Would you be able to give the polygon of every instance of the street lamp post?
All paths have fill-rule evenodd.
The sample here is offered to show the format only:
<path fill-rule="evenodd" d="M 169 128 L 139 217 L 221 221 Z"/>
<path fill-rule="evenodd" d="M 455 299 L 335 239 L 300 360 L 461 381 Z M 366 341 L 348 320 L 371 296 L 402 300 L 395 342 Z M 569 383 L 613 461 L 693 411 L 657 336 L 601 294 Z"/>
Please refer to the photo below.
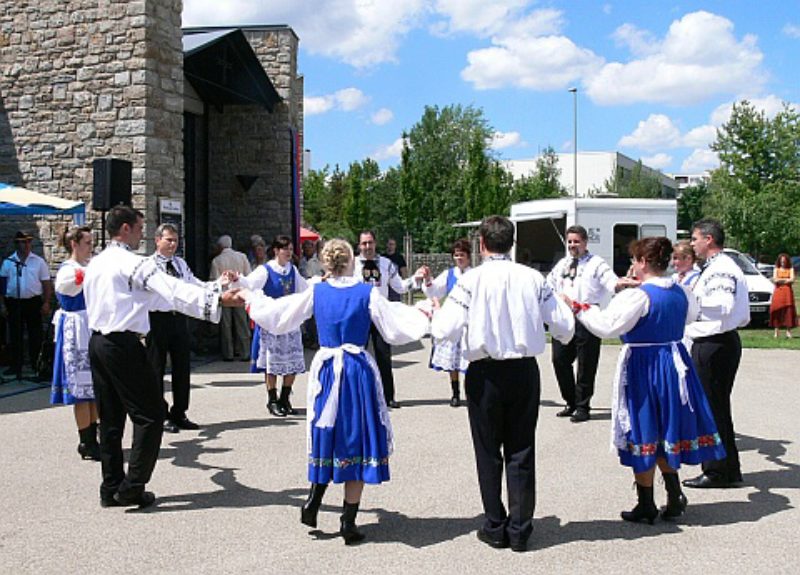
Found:
<path fill-rule="evenodd" d="M 578 183 L 578 171 L 577 166 L 578 162 L 577 127 L 577 87 L 573 87 L 567 90 L 573 94 L 573 129 L 574 127 L 573 136 L 573 155 L 574 185 L 573 194 L 576 199 L 577 197 Z"/>

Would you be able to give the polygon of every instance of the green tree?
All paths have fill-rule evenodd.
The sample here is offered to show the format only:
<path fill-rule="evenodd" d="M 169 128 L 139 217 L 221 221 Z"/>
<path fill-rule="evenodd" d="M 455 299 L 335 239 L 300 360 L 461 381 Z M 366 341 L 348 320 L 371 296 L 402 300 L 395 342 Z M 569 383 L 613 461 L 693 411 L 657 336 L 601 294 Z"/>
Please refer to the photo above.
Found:
<path fill-rule="evenodd" d="M 404 144 L 401 159 L 401 196 L 400 207 L 403 221 L 414 238 L 415 245 L 421 249 L 444 250 L 460 232 L 451 224 L 465 220 L 468 216 L 483 217 L 490 210 L 508 205 L 508 190 L 503 188 L 505 178 L 496 159 L 491 156 L 488 142 L 493 132 L 480 109 L 453 105 L 442 108 L 426 107 L 422 117 L 403 137 Z"/>
<path fill-rule="evenodd" d="M 678 228 L 684 230 L 690 230 L 693 223 L 703 217 L 705 213 L 705 203 L 709 193 L 709 185 L 705 182 L 700 183 L 686 188 L 683 192 L 677 203 L 678 211 Z"/>
<path fill-rule="evenodd" d="M 511 203 L 540 199 L 563 197 L 567 195 L 567 191 L 560 183 L 561 170 L 558 165 L 558 157 L 553 147 L 547 147 L 536 161 L 536 170 L 529 176 L 524 176 L 514 181 L 511 197 Z"/>
<path fill-rule="evenodd" d="M 747 101 L 734 104 L 729 121 L 717 130 L 717 139 L 710 147 L 719 154 L 720 167 L 713 172 L 707 206 L 709 215 L 718 218 L 723 224 L 732 244 L 757 256 L 765 252 L 771 255 L 778 251 L 797 252 L 800 248 L 797 227 L 800 218 L 800 115 L 787 105 L 771 120 Z"/>

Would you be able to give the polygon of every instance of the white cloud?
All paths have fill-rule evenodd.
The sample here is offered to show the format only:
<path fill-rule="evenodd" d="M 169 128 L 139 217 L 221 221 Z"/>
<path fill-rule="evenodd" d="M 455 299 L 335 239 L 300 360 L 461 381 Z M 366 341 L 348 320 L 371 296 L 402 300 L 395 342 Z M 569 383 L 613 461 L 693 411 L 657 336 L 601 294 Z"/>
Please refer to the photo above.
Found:
<path fill-rule="evenodd" d="M 611 14 L 613 10 L 613 6 L 609 3 L 607 3 L 603 5 L 602 9 L 603 13 L 607 15 Z"/>
<path fill-rule="evenodd" d="M 509 132 L 504 132 L 496 131 L 491 138 L 490 147 L 495 150 L 499 150 L 512 147 L 518 147 L 524 145 L 522 138 L 520 133 L 515 131 Z"/>
<path fill-rule="evenodd" d="M 436 0 L 433 7 L 436 12 L 447 20 L 435 23 L 433 28 L 435 33 L 450 34 L 460 32 L 473 32 L 483 37 L 497 32 L 511 21 L 519 17 L 521 11 L 533 2 L 530 0 L 493 0 L 488 2 L 484 0 Z"/>
<path fill-rule="evenodd" d="M 322 96 L 313 96 L 304 98 L 304 112 L 305 116 L 311 116 L 325 113 L 335 109 L 342 111 L 352 111 L 361 108 L 369 102 L 369 98 L 359 89 L 350 87 L 343 89 L 331 94 Z"/>
<path fill-rule="evenodd" d="M 662 42 L 653 40 L 634 27 L 618 34 L 639 51 L 650 51 L 649 55 L 626 63 L 612 62 L 605 64 L 599 72 L 586 78 L 587 91 L 592 100 L 601 105 L 618 105 L 639 102 L 660 102 L 679 105 L 697 103 L 718 94 L 757 91 L 767 79 L 761 68 L 763 56 L 756 44 L 756 37 L 747 34 L 739 41 L 733 33 L 733 23 L 726 18 L 700 10 L 673 22 Z"/>
<path fill-rule="evenodd" d="M 652 33 L 646 30 L 640 29 L 634 25 L 626 23 L 617 28 L 612 35 L 612 37 L 617 45 L 626 47 L 635 55 L 647 55 L 651 54 L 657 50 L 658 46 Z"/>
<path fill-rule="evenodd" d="M 382 161 L 396 159 L 400 159 L 403 147 L 403 138 L 399 138 L 389 145 L 382 146 L 373 152 L 372 157 L 377 161 Z"/>
<path fill-rule="evenodd" d="M 681 173 L 701 173 L 707 170 L 712 170 L 719 167 L 719 160 L 716 152 L 706 148 L 700 148 L 695 150 L 682 162 L 681 169 Z"/>
<path fill-rule="evenodd" d="M 583 49 L 574 44 L 568 37 L 551 35 L 540 37 L 512 36 L 492 38 L 494 46 L 469 52 L 467 56 L 468 65 L 461 73 L 461 77 L 479 90 L 494 89 L 512 86 L 539 91 L 565 89 L 578 79 L 592 72 L 602 63 L 602 59 L 589 50 Z"/>
<path fill-rule="evenodd" d="M 658 153 L 654 155 L 647 157 L 642 157 L 641 160 L 644 165 L 657 170 L 660 170 L 670 165 L 672 161 L 672 157 L 667 154 L 663 153 Z"/>
<path fill-rule="evenodd" d="M 791 23 L 787 23 L 782 30 L 783 34 L 792 38 L 800 39 L 800 26 Z"/>
<path fill-rule="evenodd" d="M 379 125 L 384 125 L 390 122 L 394 118 L 394 114 L 390 109 L 386 108 L 381 108 L 372 114 L 371 119 L 374 124 Z"/>
<path fill-rule="evenodd" d="M 783 101 L 775 95 L 770 94 L 766 96 L 754 98 L 746 98 L 748 101 L 756 110 L 764 112 L 768 118 L 774 118 L 783 108 Z M 728 102 L 718 106 L 711 114 L 711 124 L 715 126 L 720 126 L 728 122 L 732 111 L 734 102 Z"/>
<path fill-rule="evenodd" d="M 404 0 L 400 2 L 384 2 L 360 0 L 259 0 L 184 0 L 183 22 L 185 26 L 229 25 L 289 23 L 298 35 L 304 48 L 312 53 L 323 55 L 343 61 L 355 67 L 366 67 L 394 60 L 400 41 L 412 29 L 427 8 L 430 0 Z"/>
<path fill-rule="evenodd" d="M 711 125 L 702 125 L 688 131 L 682 138 L 682 145 L 686 147 L 697 148 L 707 147 L 710 144 L 716 140 L 716 127 Z"/>
<path fill-rule="evenodd" d="M 618 143 L 619 147 L 635 148 L 649 150 L 674 147 L 680 143 L 680 130 L 672 121 L 668 116 L 661 114 L 651 114 L 647 119 L 639 122 L 634 132 L 621 138 Z"/>

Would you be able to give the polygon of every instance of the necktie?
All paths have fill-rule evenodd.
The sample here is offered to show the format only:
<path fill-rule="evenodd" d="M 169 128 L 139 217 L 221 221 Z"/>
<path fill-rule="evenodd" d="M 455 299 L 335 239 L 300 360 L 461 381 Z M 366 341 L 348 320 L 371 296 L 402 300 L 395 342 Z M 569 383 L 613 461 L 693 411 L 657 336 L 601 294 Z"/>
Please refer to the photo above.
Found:
<path fill-rule="evenodd" d="M 165 265 L 166 269 L 166 272 L 171 276 L 178 278 L 180 278 L 180 275 L 178 271 L 171 260 L 167 260 Z"/>
<path fill-rule="evenodd" d="M 578 258 L 573 258 L 570 264 L 568 271 L 568 275 L 569 279 L 573 280 L 576 278 L 577 272 L 578 262 Z"/>

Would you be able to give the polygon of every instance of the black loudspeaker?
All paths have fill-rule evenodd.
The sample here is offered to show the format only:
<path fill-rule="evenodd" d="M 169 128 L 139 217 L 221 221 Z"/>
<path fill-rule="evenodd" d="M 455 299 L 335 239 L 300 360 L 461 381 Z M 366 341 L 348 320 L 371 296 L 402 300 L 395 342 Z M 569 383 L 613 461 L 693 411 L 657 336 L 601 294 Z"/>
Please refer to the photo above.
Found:
<path fill-rule="evenodd" d="M 123 204 L 129 206 L 131 205 L 131 185 L 132 163 L 126 160 L 107 158 L 93 160 L 93 186 L 92 209 L 97 210 L 108 210 L 117 205 Z"/>

